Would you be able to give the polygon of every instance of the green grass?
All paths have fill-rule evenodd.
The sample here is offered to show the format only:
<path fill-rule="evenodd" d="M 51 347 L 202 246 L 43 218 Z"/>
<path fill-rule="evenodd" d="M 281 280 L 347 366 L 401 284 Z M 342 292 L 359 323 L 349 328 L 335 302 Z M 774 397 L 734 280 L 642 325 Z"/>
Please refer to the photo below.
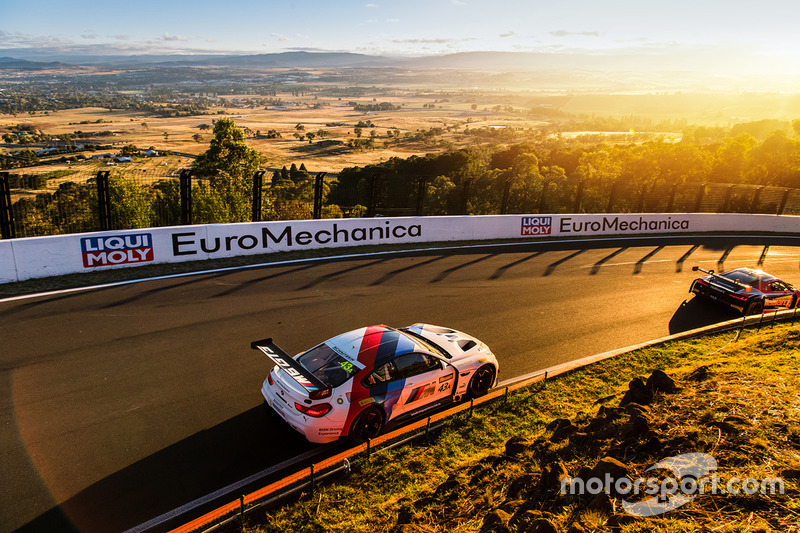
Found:
<path fill-rule="evenodd" d="M 560 462 L 573 477 L 582 467 L 594 465 L 600 457 L 613 456 L 627 463 L 631 476 L 641 476 L 647 467 L 668 456 L 697 451 L 709 453 L 719 461 L 719 477 L 775 477 L 786 469 L 800 467 L 800 370 L 800 327 L 782 324 L 759 332 L 747 331 L 734 343 L 734 332 L 648 348 L 610 359 L 510 394 L 507 402 L 497 401 L 476 412 L 470 419 L 466 413 L 455 416 L 426 443 L 412 443 L 356 462 L 352 473 L 280 507 L 249 512 L 247 532 L 374 532 L 383 531 L 524 532 L 536 518 L 549 521 L 561 532 L 578 523 L 586 531 L 795 531 L 800 530 L 800 504 L 797 481 L 786 479 L 786 495 L 771 497 L 699 496 L 696 500 L 664 515 L 641 519 L 626 514 L 614 500 L 615 510 L 592 510 L 585 499 L 543 493 L 536 488 L 544 468 Z M 637 438 L 625 437 L 624 415 L 618 423 L 598 416 L 598 411 L 614 412 L 632 377 L 649 375 L 654 369 L 662 369 L 675 378 L 680 390 L 675 394 L 656 393 L 655 402 L 644 408 L 651 427 L 648 433 Z M 553 440 L 544 427 L 555 418 L 567 418 L 590 438 Z M 527 445 L 526 451 L 515 457 L 505 455 L 505 443 L 513 436 Z M 696 382 L 686 378 L 700 366 L 708 367 L 708 378 Z M 660 446 L 642 453 L 648 438 L 658 438 Z"/>

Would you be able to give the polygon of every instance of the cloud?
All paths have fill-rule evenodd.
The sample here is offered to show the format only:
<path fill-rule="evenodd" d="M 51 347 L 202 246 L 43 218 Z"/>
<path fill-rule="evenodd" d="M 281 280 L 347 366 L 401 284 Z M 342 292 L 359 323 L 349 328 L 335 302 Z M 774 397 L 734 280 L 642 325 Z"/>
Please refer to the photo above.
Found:
<path fill-rule="evenodd" d="M 168 33 L 164 33 L 161 37 L 160 40 L 168 42 L 187 42 L 190 40 L 186 38 L 181 36 L 172 35 Z"/>
<path fill-rule="evenodd" d="M 510 32 L 506 32 L 499 35 L 499 37 L 504 38 L 506 38 L 516 36 L 516 33 L 512 31 L 508 31 Z"/>
<path fill-rule="evenodd" d="M 277 40 L 277 41 L 282 42 L 289 42 L 290 40 L 288 37 L 282 34 L 276 33 L 272 33 L 269 35 Z"/>
<path fill-rule="evenodd" d="M 331 52 L 331 50 L 329 49 L 314 47 L 288 47 L 284 49 L 287 51 L 302 52 Z"/>
<path fill-rule="evenodd" d="M 97 35 L 95 34 L 83 34 L 82 33 L 81 38 L 89 40 L 93 40 L 97 38 Z"/>
<path fill-rule="evenodd" d="M 372 3 L 369 3 L 365 4 L 365 7 L 370 8 L 376 8 L 379 6 L 376 4 Z"/>
<path fill-rule="evenodd" d="M 396 44 L 421 44 L 426 45 L 431 44 L 444 45 L 448 45 L 475 40 L 474 36 L 469 38 L 457 39 L 438 38 L 432 39 L 404 39 L 402 40 L 398 39 L 390 41 Z"/>
<path fill-rule="evenodd" d="M 572 32 L 565 30 L 550 31 L 550 35 L 557 37 L 572 36 L 582 36 L 599 37 L 601 32 L 594 31 L 588 32 L 590 31 L 584 32 Z"/>
<path fill-rule="evenodd" d="M 464 6 L 468 5 L 467 2 L 466 2 L 462 0 L 451 0 L 451 4 L 453 5 L 460 6 Z"/>

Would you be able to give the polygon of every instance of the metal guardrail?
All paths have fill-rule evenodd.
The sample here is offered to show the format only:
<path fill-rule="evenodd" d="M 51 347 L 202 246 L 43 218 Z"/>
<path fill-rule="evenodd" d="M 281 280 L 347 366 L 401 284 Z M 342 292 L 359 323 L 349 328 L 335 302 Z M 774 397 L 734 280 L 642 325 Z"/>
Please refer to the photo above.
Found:
<path fill-rule="evenodd" d="M 426 438 L 431 431 L 443 425 L 445 420 L 465 411 L 470 417 L 474 409 L 507 397 L 509 393 L 548 379 L 612 357 L 672 341 L 684 340 L 727 331 L 738 330 L 734 341 L 738 340 L 744 328 L 759 328 L 780 321 L 797 321 L 798 308 L 791 310 L 779 311 L 744 317 L 667 336 L 626 347 L 597 354 L 514 378 L 501 383 L 487 395 L 456 406 L 383 435 L 314 464 L 218 508 L 174 529 L 169 533 L 189 533 L 200 530 L 207 532 L 237 520 L 244 522 L 245 514 L 287 498 L 302 490 L 314 491 L 316 485 L 326 478 L 351 468 L 357 458 L 369 461 L 373 455 L 420 438 Z"/>

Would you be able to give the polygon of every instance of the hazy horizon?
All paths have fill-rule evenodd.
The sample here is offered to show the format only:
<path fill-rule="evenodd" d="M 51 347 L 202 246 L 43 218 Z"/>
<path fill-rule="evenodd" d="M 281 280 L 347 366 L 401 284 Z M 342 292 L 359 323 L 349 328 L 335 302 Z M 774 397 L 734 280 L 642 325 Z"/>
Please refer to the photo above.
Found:
<path fill-rule="evenodd" d="M 379 0 L 330 2 L 317 0 L 254 3 L 241 0 L 230 0 L 222 4 L 208 0 L 160 2 L 141 0 L 135 6 L 91 0 L 76 5 L 50 0 L 2 0 L 4 6 L 0 29 L 0 49 L 17 50 L 20 57 L 70 55 L 223 54 L 259 54 L 292 51 L 347 52 L 395 57 L 431 56 L 470 51 L 494 51 L 651 57 L 655 62 L 665 58 L 692 58 L 709 69 L 738 67 L 742 73 L 781 72 L 796 76 L 800 71 L 800 41 L 794 24 L 800 14 L 800 4 L 783 0 L 768 0 L 755 4 L 738 0 L 675 0 L 668 2 L 619 0 L 604 2 L 577 0 L 550 2 L 519 0 L 409 0 L 391 3 Z"/>
<path fill-rule="evenodd" d="M 622 83 L 632 82 L 631 90 L 702 87 L 743 90 L 800 92 L 800 36 L 794 26 L 800 12 L 800 4 L 786 0 L 766 0 L 757 4 L 740 0 L 609 1 L 575 0 L 548 2 L 537 0 L 409 0 L 391 3 L 380 0 L 254 2 L 231 0 L 222 4 L 208 0 L 159 2 L 143 0 L 132 6 L 91 0 L 75 5 L 51 0 L 3 0 L 3 17 L 0 21 L 0 56 L 47 62 L 98 63 L 97 58 L 159 56 L 199 58 L 205 56 L 274 54 L 294 51 L 363 54 L 402 61 L 425 58 L 412 67 L 440 68 L 617 72 Z M 455 56 L 466 52 L 495 52 L 541 54 L 535 57 L 492 58 L 496 63 Z M 449 63 L 436 62 L 442 55 L 455 60 Z"/>

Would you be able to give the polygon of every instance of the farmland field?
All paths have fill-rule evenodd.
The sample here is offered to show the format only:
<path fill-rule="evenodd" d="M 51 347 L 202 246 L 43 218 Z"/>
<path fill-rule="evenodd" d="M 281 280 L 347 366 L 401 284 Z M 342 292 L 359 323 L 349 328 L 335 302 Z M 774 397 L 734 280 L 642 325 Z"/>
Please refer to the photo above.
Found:
<path fill-rule="evenodd" d="M 0 135 L 21 129 L 46 134 L 50 140 L 66 134 L 102 145 L 101 152 L 117 153 L 126 145 L 174 153 L 170 157 L 139 160 L 126 164 L 131 171 L 153 173 L 160 167 L 175 169 L 191 165 L 190 157 L 207 150 L 214 119 L 229 116 L 245 132 L 248 145 L 260 152 L 264 166 L 275 167 L 304 164 L 309 170 L 335 172 L 343 168 L 380 162 L 389 158 L 434 153 L 477 144 L 520 142 L 566 130 L 571 138 L 582 134 L 580 125 L 604 117 L 623 125 L 616 133 L 607 129 L 594 136 L 597 141 L 610 133 L 623 142 L 680 138 L 682 128 L 689 124 L 729 127 L 738 122 L 765 119 L 791 120 L 800 114 L 800 99 L 795 95 L 747 93 L 602 93 L 561 90 L 483 89 L 441 85 L 431 89 L 404 85 L 402 76 L 397 77 L 398 86 L 367 86 L 368 76 L 355 76 L 352 86 L 280 84 L 267 98 L 242 87 L 241 94 L 213 94 L 212 105 L 197 114 L 163 116 L 147 111 L 93 107 L 0 115 Z M 42 157 L 38 167 L 27 167 L 25 172 L 38 173 L 69 168 L 74 162 L 59 161 L 60 157 Z M 48 143 L 25 144 L 0 144 L 0 154 L 43 147 Z M 145 95 L 152 105 L 169 107 L 171 99 Z M 362 110 L 388 103 L 391 110 Z M 304 72 L 305 77 L 320 76 L 319 71 Z M 129 96 L 139 93 L 131 90 L 117 92 Z M 90 165 L 102 167 L 106 162 L 94 162 Z M 630 137 L 635 125 L 637 138 Z M 196 97 L 208 94 L 186 93 Z M 82 74 L 71 73 L 78 80 Z"/>

